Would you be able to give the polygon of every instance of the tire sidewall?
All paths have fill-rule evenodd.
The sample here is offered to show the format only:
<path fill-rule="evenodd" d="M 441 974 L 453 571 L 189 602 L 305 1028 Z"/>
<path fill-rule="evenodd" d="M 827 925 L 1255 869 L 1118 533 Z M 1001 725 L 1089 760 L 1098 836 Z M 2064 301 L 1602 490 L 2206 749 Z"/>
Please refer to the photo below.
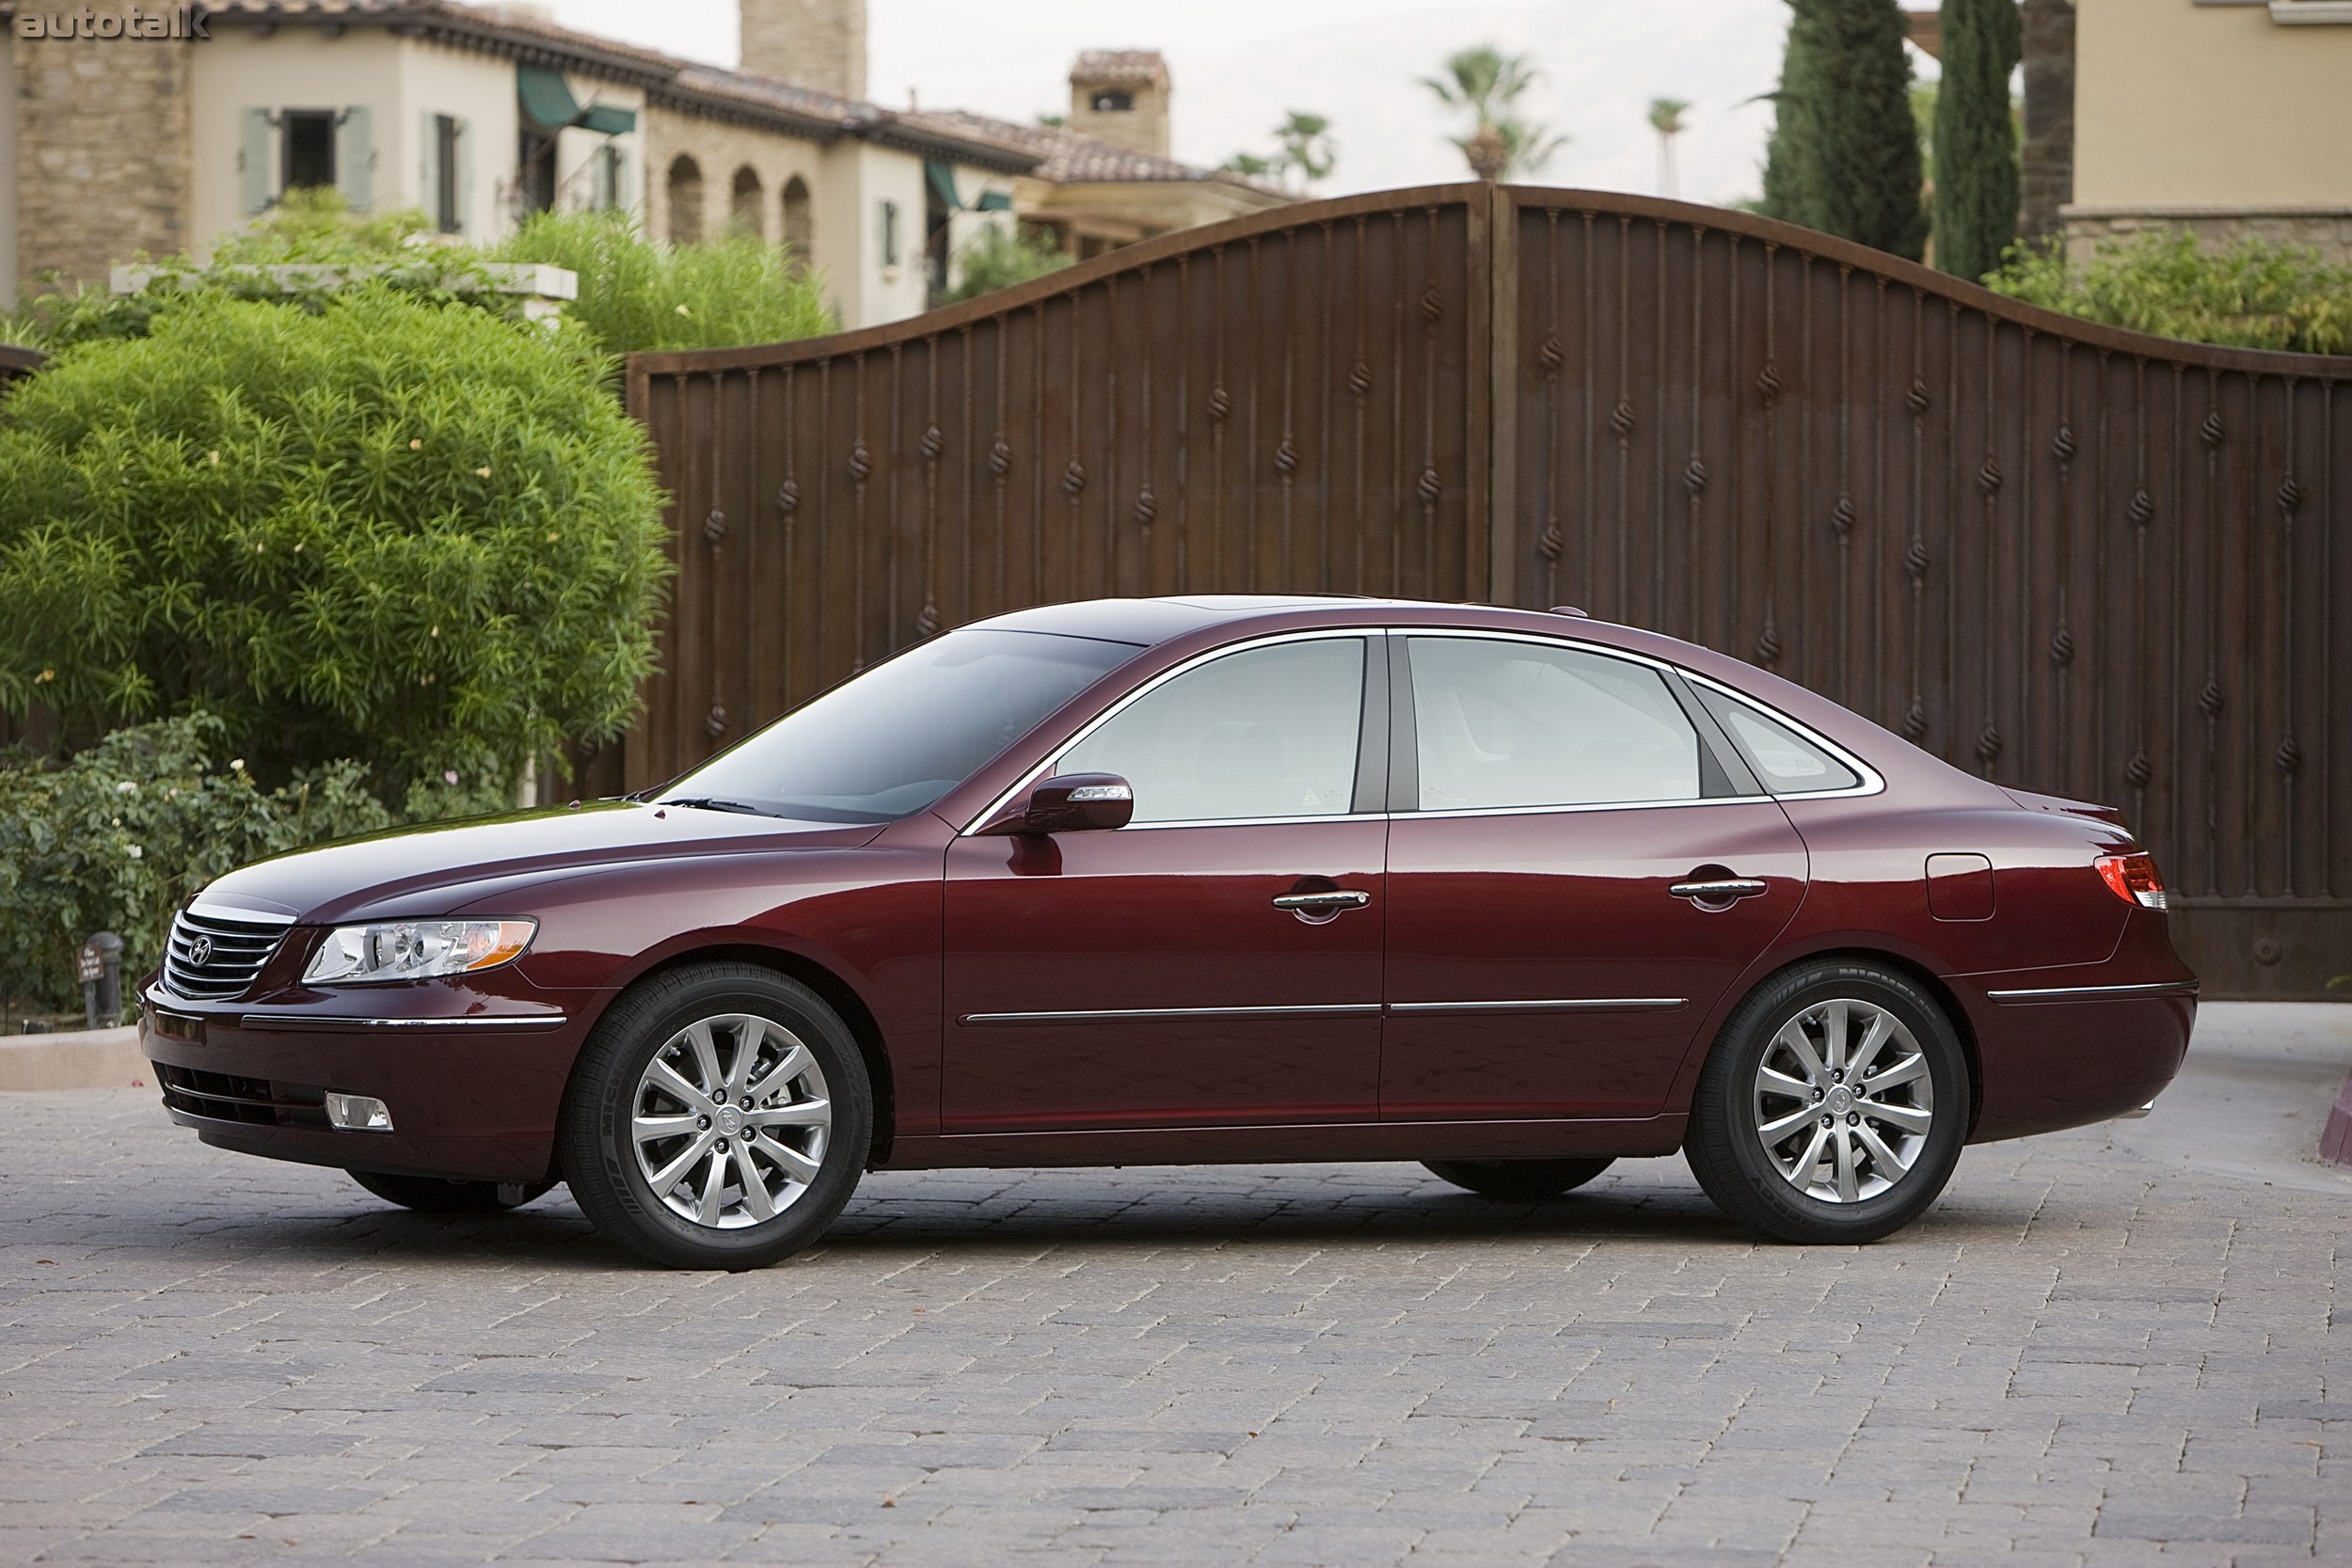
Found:
<path fill-rule="evenodd" d="M 816 1239 L 848 1201 L 863 1173 L 871 1142 L 871 1091 L 863 1055 L 840 1017 L 809 989 L 788 978 L 745 964 L 678 971 L 617 1005 L 592 1037 L 571 1096 L 572 1136 L 565 1139 L 575 1193 L 601 1230 L 648 1259 L 673 1267 L 729 1270 L 758 1267 L 799 1251 Z M 724 1231 L 696 1225 L 673 1212 L 655 1196 L 639 1167 L 629 1132 L 635 1091 L 646 1064 L 679 1030 L 695 1022 L 729 1012 L 760 1016 L 791 1032 L 816 1058 L 834 1115 L 818 1178 L 788 1209 L 769 1222 Z"/>
<path fill-rule="evenodd" d="M 1829 1244 L 1870 1242 L 1902 1228 L 1935 1202 L 1954 1171 L 1972 1117 L 1971 1087 L 1964 1051 L 1947 1014 L 1916 983 L 1896 972 L 1854 959 L 1804 964 L 1760 987 L 1728 1020 L 1704 1074 L 1694 1116 L 1693 1137 L 1707 1141 L 1706 1163 L 1693 1162 L 1711 1196 L 1768 1234 L 1786 1241 Z M 1751 1108 L 1755 1073 L 1774 1035 L 1793 1018 L 1823 1002 L 1841 998 L 1866 1002 L 1893 1012 L 1911 1032 L 1927 1060 L 1934 1098 L 1933 1121 L 1924 1148 L 1905 1177 L 1887 1192 L 1850 1204 L 1826 1202 L 1795 1190 L 1772 1164 L 1756 1133 Z M 1738 1187 L 1729 1194 L 1717 1191 L 1724 1175 L 1733 1175 Z"/>

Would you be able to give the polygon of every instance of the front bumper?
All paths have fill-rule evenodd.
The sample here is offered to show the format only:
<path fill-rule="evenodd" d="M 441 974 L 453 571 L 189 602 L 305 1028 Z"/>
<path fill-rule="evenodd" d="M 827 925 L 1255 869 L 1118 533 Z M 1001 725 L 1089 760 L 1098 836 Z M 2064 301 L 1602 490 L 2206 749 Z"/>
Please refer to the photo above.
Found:
<path fill-rule="evenodd" d="M 554 1141 L 563 1093 L 588 1023 L 550 998 L 496 995 L 444 981 L 307 996 L 312 1000 L 196 1004 L 151 988 L 143 995 L 138 1041 L 156 1069 L 167 1115 L 211 1145 L 272 1158 L 401 1174 L 515 1181 L 543 1180 L 555 1177 Z M 343 1130 L 329 1125 L 323 1101 L 329 1090 L 381 1099 L 391 1112 L 391 1132 Z"/>

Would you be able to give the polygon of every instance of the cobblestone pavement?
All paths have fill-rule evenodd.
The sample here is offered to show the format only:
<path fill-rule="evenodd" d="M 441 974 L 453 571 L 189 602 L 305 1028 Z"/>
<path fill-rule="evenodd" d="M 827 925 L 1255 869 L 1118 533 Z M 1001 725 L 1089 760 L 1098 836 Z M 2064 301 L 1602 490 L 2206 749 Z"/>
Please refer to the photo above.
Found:
<path fill-rule="evenodd" d="M 1628 1163 L 1571 1199 L 1534 1209 L 1461 1196 L 1406 1164 L 874 1177 L 819 1252 L 757 1275 L 671 1275 L 632 1267 L 594 1239 L 560 1190 L 516 1216 L 449 1222 L 387 1211 L 337 1174 L 206 1150 L 135 1091 L 0 1095 L 0 1561 L 475 1563 L 485 1560 L 798 1563 L 2069 1564 L 2352 1562 L 2352 1300 L 2342 1296 L 2352 1179 L 2276 1155 L 2277 1182 L 2165 1157 L 2197 1146 L 2217 1083 L 2265 1083 L 2279 1148 L 2310 1134 L 2352 1053 L 2352 1011 L 2212 1008 L 2193 1060 L 2204 1065 L 2144 1122 L 1969 1149 L 1947 1200 L 1912 1231 L 1868 1249 L 1758 1246 L 1714 1216 L 1677 1160 Z M 2305 1040 L 2296 1071 L 2237 1072 L 2224 1047 L 2253 1064 L 2291 1015 Z"/>

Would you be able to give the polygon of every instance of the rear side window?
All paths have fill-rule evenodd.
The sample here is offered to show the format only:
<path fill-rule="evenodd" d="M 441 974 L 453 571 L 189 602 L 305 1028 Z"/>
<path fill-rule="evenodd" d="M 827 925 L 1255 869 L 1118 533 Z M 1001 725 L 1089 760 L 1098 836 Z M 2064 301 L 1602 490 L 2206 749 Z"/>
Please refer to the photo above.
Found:
<path fill-rule="evenodd" d="M 1410 644 L 1419 782 L 1418 807 L 1422 810 L 1483 810 L 1698 800 L 1703 796 L 1699 736 L 1658 671 L 1628 660 L 1536 643 L 1461 638 L 1414 638 Z"/>
<path fill-rule="evenodd" d="M 1851 768 L 1779 721 L 1748 705 L 1694 681 L 1692 685 L 1709 712 L 1729 730 L 1748 755 L 1766 789 L 1774 794 L 1808 793 L 1849 789 L 1863 782 Z"/>

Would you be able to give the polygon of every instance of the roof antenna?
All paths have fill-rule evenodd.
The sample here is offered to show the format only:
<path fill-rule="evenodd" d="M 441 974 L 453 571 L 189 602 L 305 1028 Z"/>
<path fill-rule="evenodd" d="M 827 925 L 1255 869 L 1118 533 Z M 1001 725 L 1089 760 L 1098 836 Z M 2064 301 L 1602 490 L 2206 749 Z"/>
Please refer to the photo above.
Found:
<path fill-rule="evenodd" d="M 1563 605 L 1550 607 L 1549 613 L 1569 617 L 1582 619 L 1590 619 L 1589 612 L 1579 607 Z"/>

